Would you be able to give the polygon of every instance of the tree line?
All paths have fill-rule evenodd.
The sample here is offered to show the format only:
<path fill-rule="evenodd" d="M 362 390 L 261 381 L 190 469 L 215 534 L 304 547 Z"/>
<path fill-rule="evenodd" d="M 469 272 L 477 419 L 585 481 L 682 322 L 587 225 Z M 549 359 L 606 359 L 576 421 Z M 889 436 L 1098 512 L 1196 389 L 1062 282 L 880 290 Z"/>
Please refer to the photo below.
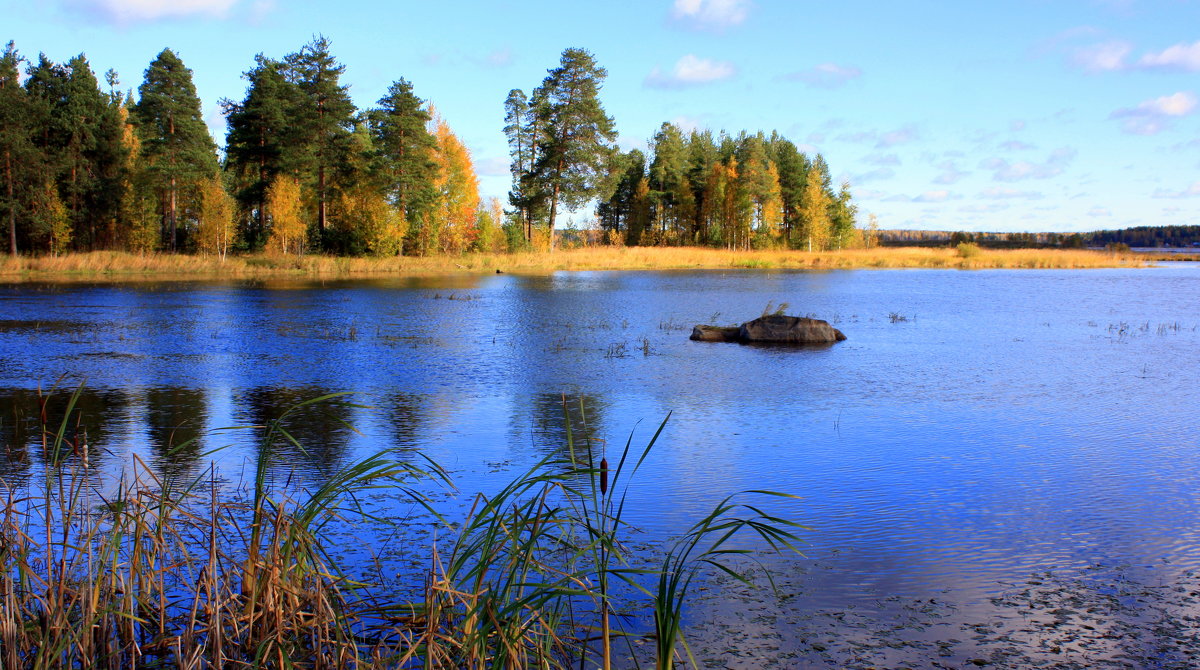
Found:
<path fill-rule="evenodd" d="M 552 247 L 563 212 L 594 204 L 606 242 L 624 244 L 699 244 L 743 249 L 768 247 L 837 248 L 860 243 L 848 184 L 835 192 L 823 157 L 810 158 L 779 134 L 689 132 L 665 123 L 652 140 L 650 153 L 618 150 L 613 119 L 604 112 L 599 96 L 606 74 L 585 49 L 568 49 L 530 96 L 515 88 L 503 103 L 513 179 L 507 211 L 496 198 L 484 203 L 470 153 L 430 103 L 417 96 L 410 81 L 398 78 L 372 108 L 358 110 L 341 81 L 344 70 L 323 36 L 278 59 L 259 55 L 244 76 L 248 84 L 244 99 L 219 101 L 228 128 L 222 154 L 209 133 L 190 71 L 173 51 L 165 48 L 148 66 L 137 91 L 120 92 L 118 75 L 109 69 L 103 88 L 83 53 L 64 63 L 22 57 L 11 41 L 0 57 L 0 210 L 8 253 L 47 254 L 94 250 L 301 253 L 424 255 Z"/>

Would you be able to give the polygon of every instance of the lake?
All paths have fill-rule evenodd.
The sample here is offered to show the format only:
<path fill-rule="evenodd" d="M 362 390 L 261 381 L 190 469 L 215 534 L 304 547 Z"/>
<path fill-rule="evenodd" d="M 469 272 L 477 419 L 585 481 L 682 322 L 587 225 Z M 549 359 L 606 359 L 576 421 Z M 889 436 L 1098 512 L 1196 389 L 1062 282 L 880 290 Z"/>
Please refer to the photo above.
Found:
<path fill-rule="evenodd" d="M 336 405 L 298 420 L 293 427 L 305 449 L 285 451 L 273 466 L 305 485 L 318 483 L 338 465 L 381 449 L 420 450 L 447 468 L 463 493 L 491 490 L 564 444 L 564 399 L 574 427 L 614 457 L 629 439 L 640 448 L 671 415 L 629 496 L 627 517 L 650 538 L 678 533 L 729 492 L 768 488 L 804 497 L 779 509 L 807 525 L 805 559 L 782 564 L 785 596 L 751 595 L 718 580 L 694 608 L 692 619 L 708 655 L 736 667 L 833 663 L 847 667 L 935 658 L 1017 664 L 1061 657 L 1087 664 L 1172 662 L 1198 630 L 1200 378 L 1200 264 L 1180 263 L 1147 269 L 975 271 L 936 270 L 595 272 L 372 280 L 9 285 L 0 287 L 0 443 L 0 477 L 14 486 L 39 468 L 36 389 L 85 384 L 80 406 L 100 489 L 112 485 L 135 453 L 166 472 L 199 473 L 211 462 L 233 479 L 257 456 L 253 430 L 214 432 L 221 427 L 262 423 L 296 402 L 334 392 L 349 391 L 356 406 Z M 693 342 L 687 338 L 695 323 L 738 324 L 784 303 L 788 313 L 826 318 L 850 338 L 833 346 L 797 349 Z M 1134 649 L 1118 638 L 1136 634 L 1155 638 Z M 1058 622 L 1051 633 L 1030 623 L 1041 615 Z M 1154 628 L 1155 619 L 1174 619 L 1179 631 Z M 196 437 L 197 444 L 173 453 L 168 446 Z"/>

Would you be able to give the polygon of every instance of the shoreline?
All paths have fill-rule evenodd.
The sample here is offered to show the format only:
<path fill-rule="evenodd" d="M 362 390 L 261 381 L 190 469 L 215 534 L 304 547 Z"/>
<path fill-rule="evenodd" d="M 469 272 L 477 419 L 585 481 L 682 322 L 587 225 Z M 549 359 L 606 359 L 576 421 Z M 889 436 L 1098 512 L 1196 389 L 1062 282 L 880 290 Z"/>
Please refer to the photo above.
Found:
<path fill-rule="evenodd" d="M 783 250 L 737 251 L 695 247 L 593 247 L 545 252 L 418 257 L 338 257 L 319 255 L 289 256 L 258 254 L 225 257 L 181 254 L 137 254 L 103 251 L 36 257 L 0 257 L 0 283 L 107 281 L 294 278 L 332 279 L 447 276 L 505 273 L 522 274 L 544 274 L 561 271 L 685 270 L 704 269 L 769 269 L 802 270 L 927 268 L 940 269 L 1069 269 L 1146 267 L 1158 261 L 1195 259 L 1191 258 L 1166 259 L 1159 255 L 1125 254 L 1091 250 L 1026 249 L 1012 250 L 898 247 L 817 252 Z"/>

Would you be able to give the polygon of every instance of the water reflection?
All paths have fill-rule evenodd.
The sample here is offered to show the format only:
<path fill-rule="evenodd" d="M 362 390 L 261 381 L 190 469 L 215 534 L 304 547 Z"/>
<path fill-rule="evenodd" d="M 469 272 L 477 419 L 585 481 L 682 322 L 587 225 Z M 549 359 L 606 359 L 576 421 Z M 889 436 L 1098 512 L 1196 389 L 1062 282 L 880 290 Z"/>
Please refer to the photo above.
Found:
<path fill-rule="evenodd" d="M 0 475 L 9 481 L 22 479 L 28 475 L 30 464 L 51 460 L 58 435 L 62 434 L 61 457 L 70 464 L 86 461 L 90 466 L 103 469 L 112 456 L 106 447 L 112 443 L 115 435 L 123 435 L 128 425 L 128 410 L 133 403 L 131 394 L 121 390 L 82 388 L 64 388 L 57 386 L 42 392 L 26 389 L 0 389 L 0 440 L 6 456 L 0 463 Z M 71 416 L 66 418 L 66 409 L 75 398 Z"/>
<path fill-rule="evenodd" d="M 735 489 L 766 488 L 803 495 L 804 502 L 787 510 L 811 526 L 811 571 L 791 575 L 806 608 L 851 603 L 864 610 L 883 597 L 931 598 L 952 587 L 965 613 L 1012 581 L 1045 570 L 1080 571 L 1096 563 L 1147 566 L 1136 579 L 1169 581 L 1200 567 L 1199 488 L 1200 387 L 1196 387 L 1200 320 L 1189 307 L 1200 301 L 1200 267 L 1176 266 L 1167 269 L 1072 272 L 768 272 L 597 273 L 326 282 L 259 282 L 124 286 L 0 287 L 0 477 L 20 477 L 41 460 L 36 387 L 66 372 L 89 379 L 70 437 L 85 429 L 96 468 L 117 474 L 133 454 L 147 455 L 163 470 L 186 475 L 214 460 L 232 477 L 260 458 L 304 484 L 321 481 L 343 463 L 381 449 L 420 449 L 448 467 L 463 492 L 487 491 L 547 455 L 566 456 L 566 431 L 614 456 L 630 437 L 640 450 L 669 411 L 673 417 L 640 473 L 625 510 L 628 520 L 658 536 L 675 533 Z M 773 349 L 691 342 L 686 337 L 693 323 L 741 321 L 780 301 L 835 322 L 851 339 L 826 349 Z M 351 399 L 305 408 L 284 421 L 303 448 L 282 439 L 263 449 L 261 431 L 213 438 L 212 429 L 233 424 L 264 425 L 295 405 L 334 391 L 355 391 Z M 176 454 L 172 448 L 198 435 L 200 439 Z M 60 412 L 66 392 L 58 390 L 52 402 Z M 226 441 L 234 448 L 208 455 Z"/>
<path fill-rule="evenodd" d="M 350 438 L 354 431 L 356 405 L 351 398 L 329 389 L 308 386 L 296 388 L 260 387 L 239 393 L 234 402 L 241 422 L 259 426 L 256 459 L 267 459 L 269 467 L 273 470 L 320 483 L 344 464 Z M 269 427 L 276 425 L 282 430 L 269 439 Z"/>
<path fill-rule="evenodd" d="M 164 474 L 176 476 L 196 473 L 205 445 L 203 438 L 209 427 L 206 394 L 204 390 L 175 387 L 160 387 L 146 391 L 144 398 L 146 408 L 145 419 L 150 444 L 154 454 L 154 463 Z"/>

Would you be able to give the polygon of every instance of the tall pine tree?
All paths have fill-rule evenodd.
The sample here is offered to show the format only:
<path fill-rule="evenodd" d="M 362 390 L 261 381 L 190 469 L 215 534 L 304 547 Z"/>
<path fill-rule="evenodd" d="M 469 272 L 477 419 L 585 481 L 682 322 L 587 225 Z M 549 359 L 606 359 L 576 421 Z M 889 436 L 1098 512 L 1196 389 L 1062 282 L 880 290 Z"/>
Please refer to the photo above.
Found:
<path fill-rule="evenodd" d="M 298 86 L 301 97 L 292 119 L 297 131 L 296 141 L 304 176 L 311 181 L 315 193 L 317 234 L 320 244 L 324 245 L 331 178 L 348 161 L 356 109 L 349 97 L 347 86 L 338 83 L 345 68 L 332 56 L 329 39 L 319 36 L 299 51 L 286 57 L 284 62 L 289 80 Z"/>
<path fill-rule="evenodd" d="M 226 169 L 233 173 L 237 200 L 242 211 L 242 238 L 249 249 L 256 250 L 262 248 L 268 236 L 267 190 L 278 174 L 289 169 L 288 160 L 294 137 L 291 116 L 298 100 L 298 88 L 286 80 L 280 63 L 258 54 L 254 68 L 243 75 L 250 81 L 245 98 L 240 104 L 227 99 L 220 102 L 227 119 Z"/>
<path fill-rule="evenodd" d="M 434 160 L 438 142 L 428 129 L 431 117 L 422 100 L 414 94 L 412 84 L 401 78 L 390 86 L 386 95 L 378 101 L 379 107 L 369 113 L 371 131 L 378 158 L 379 178 L 390 201 L 414 228 L 419 228 L 427 219 L 435 197 L 433 182 L 437 167 Z"/>
<path fill-rule="evenodd" d="M 547 194 L 549 206 L 548 225 L 552 249 L 559 203 L 572 210 L 600 195 L 600 187 L 606 183 L 616 137 L 613 121 L 604 111 L 599 100 L 599 93 L 607 72 L 596 63 L 591 53 L 582 49 L 573 48 L 563 51 L 559 67 L 552 69 L 534 94 L 532 105 L 537 126 L 534 178 L 537 187 Z"/>
<path fill-rule="evenodd" d="M 18 252 L 18 238 L 17 221 L 26 215 L 31 186 L 35 181 L 32 167 L 36 159 L 36 151 L 32 141 L 33 129 L 30 122 L 29 100 L 19 81 L 19 68 L 24 59 L 17 52 L 14 43 L 10 41 L 0 59 L 0 172 L 0 176 L 3 180 L 3 189 L 0 193 L 0 212 L 3 216 L 7 250 L 14 257 Z"/>
<path fill-rule="evenodd" d="M 181 191 L 195 192 L 202 181 L 217 171 L 215 146 L 202 117 L 201 104 L 192 80 L 192 73 L 169 48 L 163 50 L 146 70 L 144 82 L 139 88 L 139 100 L 134 110 L 145 168 L 161 195 L 160 201 L 167 233 L 167 247 L 174 252 L 178 246 L 179 199 Z"/>

